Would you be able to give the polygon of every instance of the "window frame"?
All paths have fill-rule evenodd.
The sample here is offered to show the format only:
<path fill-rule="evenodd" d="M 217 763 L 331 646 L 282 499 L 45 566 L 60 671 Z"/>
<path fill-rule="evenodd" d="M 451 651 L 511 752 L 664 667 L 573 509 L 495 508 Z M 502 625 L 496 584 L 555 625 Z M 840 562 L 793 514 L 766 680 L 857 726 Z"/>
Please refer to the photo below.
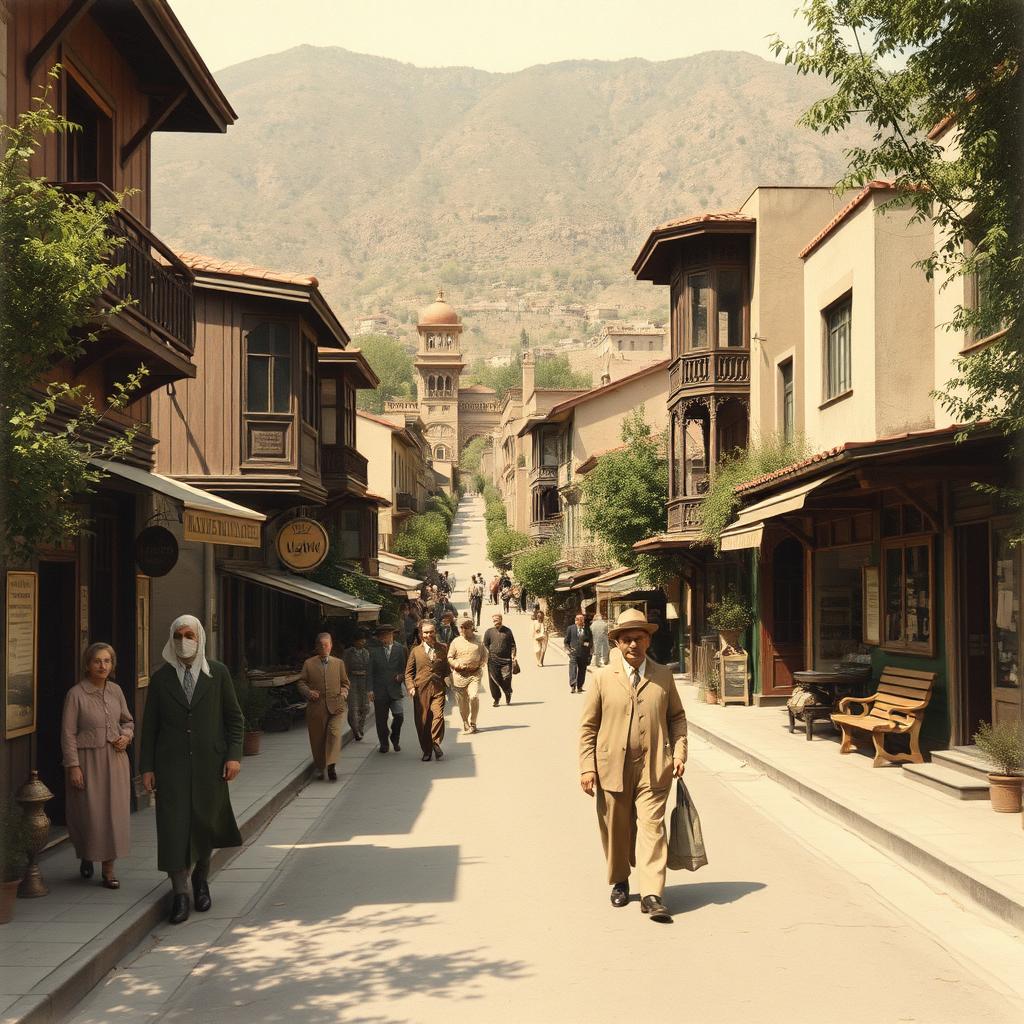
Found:
<path fill-rule="evenodd" d="M 882 628 L 879 647 L 885 651 L 923 657 L 934 658 L 936 649 L 936 624 L 935 535 L 932 531 L 884 538 L 880 543 L 881 599 Z M 928 597 L 929 637 L 926 643 L 903 640 L 889 640 L 887 625 L 889 584 L 888 551 L 901 550 L 900 585 L 900 617 L 903 629 L 905 629 L 907 612 L 905 605 L 906 583 L 906 553 L 909 548 L 925 547 L 928 555 Z"/>
<path fill-rule="evenodd" d="M 317 344 L 304 329 L 300 334 L 300 347 L 301 351 L 300 370 L 299 407 L 300 420 L 308 427 L 320 433 L 322 421 L 320 411 L 320 380 L 318 368 Z"/>
<path fill-rule="evenodd" d="M 296 334 L 293 321 L 283 318 L 259 317 L 252 319 L 251 324 L 243 329 L 244 374 L 243 387 L 243 411 L 249 415 L 295 416 L 295 346 Z M 250 353 L 250 336 L 263 325 L 283 327 L 288 331 L 289 353 L 288 357 L 272 352 L 266 353 Z M 251 383 L 250 358 L 259 358 L 268 360 L 267 391 L 267 409 L 259 409 L 250 407 L 250 387 Z M 283 410 L 274 408 L 276 373 L 276 361 L 284 358 L 288 359 L 289 393 L 288 408 Z"/>
<path fill-rule="evenodd" d="M 780 399 L 780 432 L 785 442 L 791 442 L 795 437 L 795 373 L 794 360 L 791 356 L 777 363 L 779 377 Z"/>
<path fill-rule="evenodd" d="M 679 277 L 680 299 L 679 354 L 684 355 L 719 351 L 744 352 L 750 349 L 749 328 L 750 303 L 749 290 L 749 268 L 744 262 L 726 262 L 704 263 L 688 267 Z M 720 343 L 718 328 L 719 296 L 719 275 L 722 271 L 739 273 L 740 277 L 740 293 L 742 297 L 740 334 L 741 343 L 738 347 Z M 703 273 L 709 276 L 708 333 L 708 345 L 694 346 L 692 342 L 692 310 L 690 279 Z"/>
<path fill-rule="evenodd" d="M 840 400 L 853 392 L 852 366 L 852 288 L 821 310 L 822 326 L 822 369 L 821 380 L 822 406 Z M 830 356 L 832 349 L 832 318 L 844 308 L 848 310 L 846 325 L 847 330 L 845 355 L 846 359 L 844 387 L 832 388 L 832 374 Z"/>

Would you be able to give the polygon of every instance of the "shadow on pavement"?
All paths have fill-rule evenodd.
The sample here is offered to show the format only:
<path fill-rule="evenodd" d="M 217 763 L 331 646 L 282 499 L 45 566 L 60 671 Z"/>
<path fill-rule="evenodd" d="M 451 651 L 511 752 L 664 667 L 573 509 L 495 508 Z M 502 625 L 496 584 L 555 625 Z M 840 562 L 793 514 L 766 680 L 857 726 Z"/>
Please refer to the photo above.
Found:
<path fill-rule="evenodd" d="M 706 883 L 682 884 L 667 886 L 665 890 L 664 899 L 670 910 L 675 913 L 683 913 L 695 910 L 708 905 L 723 905 L 735 902 L 750 894 L 766 888 L 765 883 L 757 882 L 710 882 Z"/>

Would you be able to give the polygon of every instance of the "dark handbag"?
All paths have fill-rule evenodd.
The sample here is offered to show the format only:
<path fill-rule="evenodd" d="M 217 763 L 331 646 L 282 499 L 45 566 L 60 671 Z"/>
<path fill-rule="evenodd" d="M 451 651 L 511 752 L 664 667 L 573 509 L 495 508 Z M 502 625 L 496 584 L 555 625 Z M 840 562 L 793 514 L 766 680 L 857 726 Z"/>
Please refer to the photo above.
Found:
<path fill-rule="evenodd" d="M 699 816 L 683 781 L 679 778 L 676 790 L 677 796 L 676 805 L 671 814 L 669 844 L 667 867 L 671 870 L 684 870 L 695 871 L 708 863 Z"/>
<path fill-rule="evenodd" d="M 512 675 L 519 674 L 521 670 L 518 661 L 514 658 L 512 662 Z"/>

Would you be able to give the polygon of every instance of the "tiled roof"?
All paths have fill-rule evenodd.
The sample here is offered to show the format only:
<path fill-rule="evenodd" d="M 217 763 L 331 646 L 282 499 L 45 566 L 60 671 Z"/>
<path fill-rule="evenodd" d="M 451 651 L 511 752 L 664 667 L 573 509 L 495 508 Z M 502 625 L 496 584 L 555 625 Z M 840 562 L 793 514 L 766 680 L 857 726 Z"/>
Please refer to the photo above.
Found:
<path fill-rule="evenodd" d="M 719 212 L 705 213 L 665 222 L 653 228 L 652 234 L 700 223 L 726 222 L 755 223 L 755 218 L 748 216 L 737 211 L 730 212 Z"/>
<path fill-rule="evenodd" d="M 199 273 L 203 272 L 228 276 L 270 281 L 316 288 L 320 284 L 315 276 L 289 273 L 272 270 L 247 263 L 218 259 L 200 254 L 188 252 L 179 252 L 177 257 L 192 270 Z"/>
<path fill-rule="evenodd" d="M 804 469 L 821 462 L 827 461 L 837 456 L 846 450 L 847 445 L 843 444 L 813 455 L 776 471 L 758 477 L 739 485 L 735 489 L 736 493 L 740 493 L 766 483 L 770 481 L 797 474 Z"/>
<path fill-rule="evenodd" d="M 596 466 L 599 459 L 606 455 L 624 450 L 627 446 L 626 444 L 621 444 L 610 449 L 605 450 L 593 453 L 585 460 L 577 466 L 575 471 L 576 475 L 584 475 L 592 470 Z"/>
<path fill-rule="evenodd" d="M 397 424 L 361 410 L 356 409 L 357 416 L 387 427 L 393 431 L 400 431 L 404 429 L 404 424 Z"/>
<path fill-rule="evenodd" d="M 548 412 L 548 416 L 559 414 L 587 402 L 604 397 L 626 385 L 644 377 L 652 374 L 666 371 L 672 359 L 664 359 L 651 364 L 617 380 L 590 390 L 552 407 Z"/>
<path fill-rule="evenodd" d="M 874 193 L 880 191 L 890 191 L 894 188 L 890 182 L 879 180 L 873 180 L 866 185 L 851 201 L 838 212 L 798 255 L 801 259 L 809 255 L 846 219 L 856 210 Z"/>

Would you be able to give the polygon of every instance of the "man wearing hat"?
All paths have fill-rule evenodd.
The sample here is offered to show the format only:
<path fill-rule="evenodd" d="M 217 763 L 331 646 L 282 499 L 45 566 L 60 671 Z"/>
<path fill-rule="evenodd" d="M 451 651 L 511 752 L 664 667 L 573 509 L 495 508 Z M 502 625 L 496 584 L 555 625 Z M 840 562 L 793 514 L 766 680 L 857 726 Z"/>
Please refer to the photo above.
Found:
<path fill-rule="evenodd" d="M 306 719 L 312 756 L 317 778 L 323 781 L 325 768 L 330 782 L 337 781 L 336 764 L 341 752 L 343 726 L 346 716 L 350 683 L 344 661 L 332 655 L 333 641 L 330 632 L 321 632 L 316 639 L 316 654 L 304 662 L 297 685 L 299 692 L 307 702 Z"/>
<path fill-rule="evenodd" d="M 447 657 L 447 646 L 437 639 L 435 623 L 429 619 L 424 619 L 420 625 L 421 642 L 410 650 L 406 664 L 405 675 L 406 688 L 413 701 L 414 719 L 423 755 L 421 760 L 428 762 L 432 757 L 439 761 L 443 759 L 444 755 L 441 745 L 444 735 L 444 715 L 446 688 L 446 681 L 450 673 Z"/>
<path fill-rule="evenodd" d="M 400 736 L 404 718 L 404 674 L 407 657 L 406 647 L 396 641 L 397 627 L 390 623 L 380 622 L 373 631 L 380 645 L 371 650 L 368 668 L 368 684 L 370 688 L 370 698 L 374 705 L 375 720 L 380 753 L 388 753 L 391 745 L 396 752 L 400 751 Z"/>
<path fill-rule="evenodd" d="M 455 624 L 455 612 L 450 607 L 444 611 L 440 617 L 440 621 L 437 625 L 436 632 L 438 640 L 448 646 L 458 635 L 458 630 Z"/>
<path fill-rule="evenodd" d="M 344 651 L 342 657 L 350 682 L 348 709 L 348 720 L 355 741 L 362 741 L 369 712 L 369 666 L 370 652 L 367 646 L 368 632 L 364 629 L 359 629 L 354 637 L 353 644 Z"/>
<path fill-rule="evenodd" d="M 664 815 L 672 780 L 683 775 L 687 752 L 685 713 L 670 670 L 646 657 L 652 634 L 658 629 L 637 608 L 621 612 L 608 634 L 616 649 L 611 653 L 610 664 L 595 671 L 582 717 L 579 749 L 581 789 L 596 800 L 600 831 L 607 862 L 613 907 L 628 905 L 630 868 L 635 866 L 643 913 L 660 922 L 672 922 L 662 901 L 668 852 Z"/>
<path fill-rule="evenodd" d="M 455 696 L 463 722 L 463 730 L 468 733 L 476 733 L 479 707 L 479 695 L 482 688 L 484 672 L 488 657 L 487 649 L 475 635 L 473 620 L 468 615 L 459 622 L 460 635 L 449 645 L 448 658 Z"/>

